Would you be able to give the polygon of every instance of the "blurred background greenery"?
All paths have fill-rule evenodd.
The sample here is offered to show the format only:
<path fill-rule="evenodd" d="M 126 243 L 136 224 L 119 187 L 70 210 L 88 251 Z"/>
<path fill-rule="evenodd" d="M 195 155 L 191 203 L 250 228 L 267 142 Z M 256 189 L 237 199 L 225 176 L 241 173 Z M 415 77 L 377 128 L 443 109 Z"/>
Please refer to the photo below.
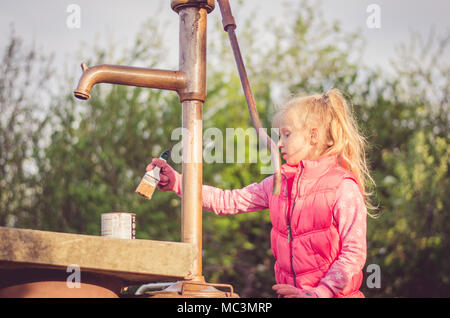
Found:
<path fill-rule="evenodd" d="M 427 38 L 415 33 L 401 45 L 397 55 L 390 62 L 395 73 L 387 75 L 380 69 L 361 63 L 365 40 L 360 34 L 343 31 L 338 23 L 324 20 L 321 7 L 303 0 L 281 26 L 269 20 L 262 28 L 249 20 L 239 22 L 238 35 L 263 125 L 270 128 L 270 119 L 275 107 L 274 96 L 317 93 L 335 87 L 347 92 L 362 130 L 369 140 L 368 159 L 376 184 L 374 202 L 379 205 L 380 218 L 368 219 L 368 258 L 364 269 L 365 279 L 370 275 L 365 268 L 370 264 L 379 264 L 381 271 L 381 288 L 369 288 L 364 280 L 361 290 L 369 297 L 450 297 L 450 283 L 449 138 L 449 89 L 450 71 L 448 55 L 449 33 L 441 34 L 431 31 Z M 12 30 L 8 46 L 1 49 L 0 80 L 0 225 L 72 233 L 100 235 L 100 213 L 128 210 L 137 214 L 137 239 L 180 241 L 180 199 L 173 193 L 158 192 L 150 202 L 133 193 L 151 159 L 180 141 L 170 138 L 174 129 L 181 126 L 181 109 L 178 96 L 170 92 L 114 85 L 97 85 L 92 91 L 92 97 L 87 103 L 74 100 L 72 93 L 80 74 L 60 75 L 52 65 L 52 56 L 47 56 L 25 43 Z M 274 284 L 273 257 L 270 248 L 270 221 L 268 211 L 220 218 L 205 210 L 203 217 L 204 277 L 211 283 L 231 283 L 242 297 L 275 297 L 270 287 Z M 211 21 L 208 49 L 208 97 L 204 107 L 204 128 L 217 127 L 225 134 L 226 127 L 248 129 L 251 124 L 228 40 L 219 21 Z M 124 52 L 112 54 L 113 48 L 91 48 L 89 66 L 104 63 L 156 67 L 169 49 L 163 45 L 164 30 L 156 23 L 148 21 L 136 35 L 134 45 Z M 259 163 L 204 163 L 203 183 L 225 189 L 238 188 L 263 180 Z M 275 35 L 271 41 L 260 43 L 262 31 Z M 51 79 L 58 79 L 59 87 L 55 94 L 50 87 Z M 181 172 L 181 165 L 173 164 L 174 168 Z"/>

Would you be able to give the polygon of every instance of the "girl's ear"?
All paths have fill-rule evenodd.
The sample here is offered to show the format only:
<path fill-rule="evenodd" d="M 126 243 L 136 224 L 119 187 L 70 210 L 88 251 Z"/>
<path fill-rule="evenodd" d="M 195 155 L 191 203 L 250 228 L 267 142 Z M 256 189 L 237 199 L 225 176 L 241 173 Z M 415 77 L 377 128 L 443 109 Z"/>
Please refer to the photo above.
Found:
<path fill-rule="evenodd" d="M 319 140 L 318 129 L 316 128 L 311 128 L 310 131 L 310 143 L 311 145 L 315 145 L 318 144 Z"/>

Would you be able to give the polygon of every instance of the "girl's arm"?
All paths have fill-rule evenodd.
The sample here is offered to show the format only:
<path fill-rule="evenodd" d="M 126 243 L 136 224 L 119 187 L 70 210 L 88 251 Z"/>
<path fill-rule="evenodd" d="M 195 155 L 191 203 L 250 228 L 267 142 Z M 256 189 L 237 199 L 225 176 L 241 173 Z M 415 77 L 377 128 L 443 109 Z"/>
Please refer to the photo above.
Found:
<path fill-rule="evenodd" d="M 240 213 L 258 211 L 266 209 L 269 207 L 269 194 L 272 189 L 273 176 L 265 178 L 261 183 L 254 183 L 241 189 L 225 190 L 205 185 L 202 188 L 202 202 L 203 208 L 218 215 L 231 215 Z"/>
<path fill-rule="evenodd" d="M 367 211 L 363 201 L 363 198 L 356 183 L 350 179 L 345 179 L 339 188 L 337 194 L 337 198 L 333 213 L 334 218 L 337 225 L 342 244 L 341 250 L 339 256 L 331 266 L 325 276 L 314 290 L 320 297 L 332 297 L 344 291 L 351 283 L 350 279 L 363 269 L 366 259 L 366 217 Z"/>
<path fill-rule="evenodd" d="M 254 183 L 241 189 L 228 190 L 224 190 L 214 187 L 206 185 L 202 185 L 202 207 L 207 210 L 213 212 L 218 215 L 232 215 L 240 213 L 250 212 L 263 210 L 269 208 L 269 198 L 268 191 L 271 191 L 273 176 L 266 178 L 260 183 Z M 181 179 L 181 174 L 176 177 L 178 178 L 176 190 L 177 195 L 181 197 L 182 196 Z"/>
<path fill-rule="evenodd" d="M 261 183 L 254 183 L 241 189 L 229 190 L 224 190 L 210 186 L 203 185 L 202 190 L 202 205 L 204 209 L 211 211 L 218 215 L 231 215 L 240 213 L 257 211 L 269 208 L 269 200 L 272 189 L 273 176 L 265 178 Z M 182 197 L 182 175 L 177 172 L 163 160 L 154 157 L 151 164 L 146 167 L 148 172 L 155 166 L 161 167 L 160 180 L 158 184 L 159 189 L 165 191 L 174 191 L 178 196 Z"/>

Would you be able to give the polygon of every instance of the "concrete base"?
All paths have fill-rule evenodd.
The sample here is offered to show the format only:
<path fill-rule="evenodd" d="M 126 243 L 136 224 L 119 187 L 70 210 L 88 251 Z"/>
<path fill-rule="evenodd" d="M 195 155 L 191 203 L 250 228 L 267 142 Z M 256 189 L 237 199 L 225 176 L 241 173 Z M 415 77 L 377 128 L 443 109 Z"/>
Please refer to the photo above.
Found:
<path fill-rule="evenodd" d="M 49 297 L 53 298 L 62 297 L 68 298 L 83 297 L 118 297 L 122 287 L 157 282 L 187 280 L 192 279 L 192 268 L 196 255 L 196 250 L 192 244 L 185 243 L 157 241 L 134 239 L 121 239 L 33 230 L 0 227 L 0 297 Z M 78 266 L 80 273 L 80 288 L 70 288 L 72 279 L 70 279 L 71 271 L 67 272 L 69 266 Z"/>

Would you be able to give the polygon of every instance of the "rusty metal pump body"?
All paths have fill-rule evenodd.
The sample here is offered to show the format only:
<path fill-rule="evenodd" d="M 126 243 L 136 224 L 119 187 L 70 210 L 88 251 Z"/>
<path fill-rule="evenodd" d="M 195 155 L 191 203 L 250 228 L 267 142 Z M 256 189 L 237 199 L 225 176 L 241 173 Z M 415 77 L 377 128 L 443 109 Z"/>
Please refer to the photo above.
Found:
<path fill-rule="evenodd" d="M 75 97 L 85 100 L 89 98 L 91 88 L 97 83 L 108 83 L 162 89 L 176 91 L 179 95 L 182 108 L 182 126 L 184 131 L 188 131 L 188 135 L 183 135 L 182 165 L 181 238 L 183 242 L 192 244 L 196 249 L 196 256 L 193 262 L 193 270 L 185 281 L 176 283 L 162 291 L 147 293 L 153 297 L 238 297 L 230 285 L 211 284 L 205 283 L 202 273 L 202 138 L 203 127 L 202 122 L 203 104 L 206 98 L 206 38 L 207 14 L 214 10 L 215 0 L 171 0 L 171 7 L 179 16 L 180 23 L 179 44 L 179 70 L 172 71 L 110 65 L 98 65 L 90 68 L 82 64 L 83 74 L 74 93 Z M 252 121 L 257 133 L 271 153 L 273 166 L 275 170 L 273 189 L 274 195 L 279 193 L 281 176 L 280 169 L 280 161 L 278 149 L 270 137 L 262 129 L 242 58 L 234 31 L 236 27 L 228 0 L 218 0 L 222 15 L 224 28 L 228 32 Z M 228 289 L 225 293 L 215 287 Z"/>

